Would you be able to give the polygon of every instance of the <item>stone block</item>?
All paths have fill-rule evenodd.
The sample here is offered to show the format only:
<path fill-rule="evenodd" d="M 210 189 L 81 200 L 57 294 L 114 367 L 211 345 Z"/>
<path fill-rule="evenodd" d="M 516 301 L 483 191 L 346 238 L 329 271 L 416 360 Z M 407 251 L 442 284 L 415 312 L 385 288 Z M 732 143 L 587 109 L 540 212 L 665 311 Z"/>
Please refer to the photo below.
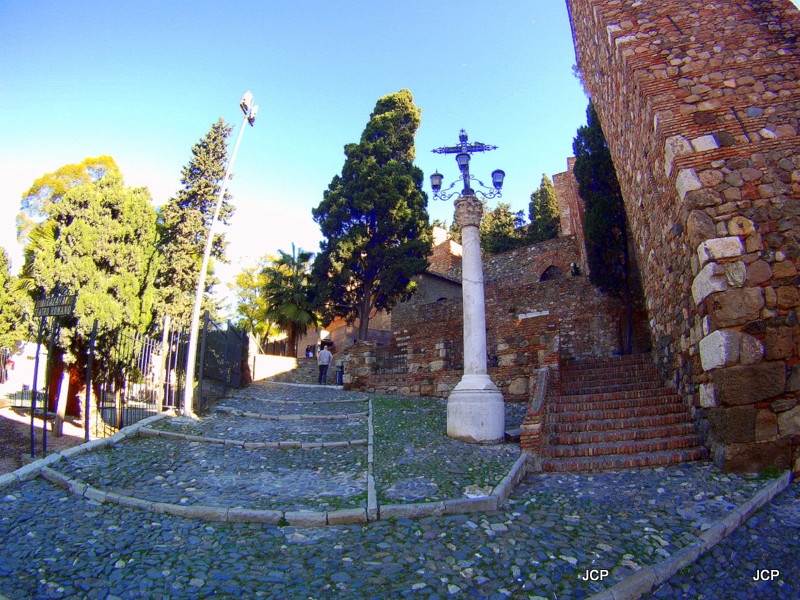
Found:
<path fill-rule="evenodd" d="M 772 268 L 775 278 L 779 279 L 797 276 L 797 270 L 794 264 L 789 260 L 784 260 L 773 264 Z"/>
<path fill-rule="evenodd" d="M 757 411 L 755 423 L 755 440 L 760 441 L 769 440 L 775 438 L 778 434 L 778 420 L 777 416 L 772 410 L 766 409 L 761 409 Z"/>
<path fill-rule="evenodd" d="M 747 271 L 746 266 L 743 261 L 736 261 L 736 262 L 724 264 L 725 276 L 730 286 L 738 288 L 744 286 L 747 276 Z"/>
<path fill-rule="evenodd" d="M 690 141 L 695 150 L 699 152 L 702 151 L 712 150 L 718 148 L 719 145 L 716 139 L 713 135 L 703 135 Z"/>
<path fill-rule="evenodd" d="M 705 212 L 698 210 L 694 210 L 689 213 L 686 226 L 688 238 L 692 248 L 696 248 L 705 240 L 716 237 L 716 229 L 712 217 Z"/>
<path fill-rule="evenodd" d="M 695 277 L 692 284 L 692 294 L 695 302 L 698 306 L 710 295 L 717 292 L 721 292 L 730 289 L 725 273 L 724 267 L 712 261 L 704 267 Z"/>
<path fill-rule="evenodd" d="M 725 444 L 755 442 L 756 408 L 751 406 L 740 406 L 729 408 L 716 408 L 708 411 L 708 419 L 714 439 Z"/>
<path fill-rule="evenodd" d="M 743 288 L 729 290 L 716 294 L 710 299 L 708 311 L 716 328 L 724 328 L 744 324 L 758 319 L 765 302 L 761 288 Z"/>
<path fill-rule="evenodd" d="M 795 285 L 777 287 L 776 292 L 776 307 L 782 309 L 788 309 L 796 307 L 800 302 L 800 293 Z"/>
<path fill-rule="evenodd" d="M 701 266 L 703 266 L 710 261 L 718 261 L 721 259 L 737 257 L 743 255 L 745 251 L 744 245 L 739 237 L 733 236 L 727 237 L 713 238 L 703 241 L 697 248 L 697 253 Z"/>
<path fill-rule="evenodd" d="M 285 519 L 290 525 L 300 527 L 314 527 L 326 525 L 327 519 L 327 514 L 323 512 L 309 511 L 288 511 L 283 514 Z"/>
<path fill-rule="evenodd" d="M 790 392 L 800 391 L 800 363 L 795 363 L 792 367 L 789 376 L 787 380 L 785 391 Z"/>
<path fill-rule="evenodd" d="M 671 173 L 674 160 L 676 157 L 687 154 L 691 154 L 694 150 L 689 140 L 679 135 L 675 135 L 666 139 L 664 151 L 665 169 L 665 175 L 669 177 Z"/>
<path fill-rule="evenodd" d="M 678 174 L 676 180 L 676 187 L 682 202 L 685 198 L 687 193 L 694 190 L 700 190 L 703 186 L 696 172 L 692 169 L 682 169 Z"/>
<path fill-rule="evenodd" d="M 780 471 L 787 470 L 791 464 L 791 443 L 789 439 L 780 439 L 761 442 L 756 442 L 745 444 L 731 444 L 725 447 L 716 457 L 719 467 L 726 472 L 743 473 L 759 473 L 768 467 L 776 468 Z"/>
<path fill-rule="evenodd" d="M 739 337 L 736 332 L 729 330 L 717 330 L 708 335 L 700 341 L 699 346 L 702 367 L 704 371 L 708 371 L 722 367 L 729 366 L 738 363 L 740 352 L 740 344 Z"/>
<path fill-rule="evenodd" d="M 744 333 L 741 334 L 740 351 L 740 363 L 743 365 L 752 365 L 760 363 L 764 356 L 764 347 L 761 341 L 757 338 L 748 334 Z"/>
<path fill-rule="evenodd" d="M 329 512 L 327 516 L 329 526 L 330 525 L 339 525 L 360 524 L 369 522 L 368 521 L 366 508 L 361 508 L 359 509 L 345 509 Z"/>
<path fill-rule="evenodd" d="M 731 367 L 715 371 L 713 375 L 713 381 L 715 385 L 717 401 L 723 406 L 736 406 L 751 404 L 777 396 L 783 393 L 786 381 L 786 375 L 784 363 L 779 361 L 765 362 L 755 365 Z"/>
<path fill-rule="evenodd" d="M 770 280 L 773 274 L 771 268 L 768 263 L 762 260 L 758 260 L 747 266 L 746 284 L 750 286 L 757 286 L 760 284 Z"/>
<path fill-rule="evenodd" d="M 283 518 L 283 512 L 276 510 L 267 510 L 253 509 L 238 507 L 234 507 L 227 510 L 227 522 L 234 522 L 256 523 L 267 524 L 279 524 Z"/>
<path fill-rule="evenodd" d="M 516 378 L 509 384 L 508 389 L 508 394 L 513 395 L 528 395 L 528 382 L 527 378 Z"/>
<path fill-rule="evenodd" d="M 737 216 L 728 221 L 728 230 L 731 235 L 746 238 L 754 234 L 756 230 L 752 221 L 742 216 Z"/>
<path fill-rule="evenodd" d="M 699 391 L 699 403 L 702 408 L 710 408 L 718 406 L 716 398 L 716 390 L 714 384 L 700 384 Z"/>
<path fill-rule="evenodd" d="M 777 423 L 780 437 L 791 436 L 800 434 L 800 406 L 797 406 L 788 411 L 780 413 L 777 417 Z"/>
<path fill-rule="evenodd" d="M 794 339 L 792 327 L 768 327 L 765 336 L 765 359 L 770 360 L 785 359 L 791 357 L 794 346 Z"/>

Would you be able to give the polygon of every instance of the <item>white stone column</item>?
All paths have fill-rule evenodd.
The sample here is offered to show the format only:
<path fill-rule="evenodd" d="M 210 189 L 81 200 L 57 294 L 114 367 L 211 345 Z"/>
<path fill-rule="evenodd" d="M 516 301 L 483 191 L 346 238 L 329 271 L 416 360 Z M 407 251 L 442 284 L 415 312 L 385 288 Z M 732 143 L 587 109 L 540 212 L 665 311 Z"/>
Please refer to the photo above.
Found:
<path fill-rule="evenodd" d="M 455 202 L 457 222 L 461 225 L 462 243 L 463 344 L 464 348 L 464 373 L 461 380 L 448 397 L 447 414 L 447 435 L 470 442 L 485 443 L 495 443 L 505 440 L 504 403 L 502 394 L 489 377 L 487 373 L 486 329 L 484 289 L 481 251 L 478 227 L 482 216 L 482 203 L 473 196 L 461 196 Z"/>

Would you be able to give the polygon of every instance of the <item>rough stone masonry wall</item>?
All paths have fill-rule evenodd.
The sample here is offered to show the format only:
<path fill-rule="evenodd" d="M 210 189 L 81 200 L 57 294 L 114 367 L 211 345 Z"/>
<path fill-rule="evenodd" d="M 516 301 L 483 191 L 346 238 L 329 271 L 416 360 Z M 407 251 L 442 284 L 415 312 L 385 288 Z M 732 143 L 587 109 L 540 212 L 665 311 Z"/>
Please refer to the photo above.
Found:
<path fill-rule="evenodd" d="M 538 367 L 564 360 L 611 355 L 620 351 L 620 325 L 624 311 L 619 301 L 599 293 L 585 276 L 571 277 L 569 264 L 579 259 L 575 237 L 563 237 L 487 258 L 484 262 L 487 336 L 487 350 L 491 357 L 489 375 L 502 392 L 506 401 L 528 401 L 534 386 Z M 345 383 L 348 388 L 403 395 L 446 397 L 461 378 L 461 371 L 452 367 L 458 360 L 456 355 L 462 344 L 462 303 L 460 297 L 439 301 L 420 301 L 416 295 L 411 301 L 397 306 L 392 312 L 394 354 L 405 356 L 408 373 L 375 375 L 374 346 L 359 344 L 348 349 L 345 370 Z M 566 274 L 563 278 L 539 282 L 541 275 L 550 266 L 557 266 Z M 646 344 L 640 331 L 639 342 Z"/>
<path fill-rule="evenodd" d="M 798 142 L 800 56 L 797 45 L 800 16 L 788 0 L 708 2 L 704 1 L 567 0 L 579 69 L 599 115 L 617 169 L 642 276 L 652 334 L 662 369 L 673 374 L 683 396 L 692 404 L 717 464 L 730 471 L 749 471 L 771 466 L 800 470 L 800 426 L 797 306 L 800 302 L 797 267 L 800 256 L 800 149 Z"/>

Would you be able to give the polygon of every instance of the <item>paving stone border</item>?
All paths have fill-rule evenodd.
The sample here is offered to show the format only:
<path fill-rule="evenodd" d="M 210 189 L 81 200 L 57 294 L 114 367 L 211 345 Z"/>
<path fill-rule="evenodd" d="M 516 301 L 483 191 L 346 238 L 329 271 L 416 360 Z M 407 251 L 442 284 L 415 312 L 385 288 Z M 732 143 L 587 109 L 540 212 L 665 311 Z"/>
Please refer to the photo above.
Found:
<path fill-rule="evenodd" d="M 786 489 L 792 482 L 792 471 L 786 471 L 779 477 L 769 483 L 743 504 L 734 508 L 725 518 L 719 520 L 698 536 L 698 541 L 683 548 L 667 559 L 653 565 L 644 567 L 617 584 L 589 598 L 589 600 L 637 600 L 667 581 L 680 570 L 694 563 L 700 557 L 729 535 L 745 522 L 760 508 L 773 500 L 776 495 Z"/>
<path fill-rule="evenodd" d="M 321 415 L 298 414 L 282 415 L 268 415 L 247 411 L 243 411 L 229 407 L 215 407 L 215 411 L 242 417 L 255 419 L 284 421 L 305 420 L 342 420 L 362 418 L 366 417 L 370 414 L 366 412 L 343 414 Z M 332 404 L 329 402 L 325 403 L 319 402 L 319 404 Z"/>
<path fill-rule="evenodd" d="M 268 448 L 299 448 L 303 449 L 320 448 L 326 448 L 367 445 L 368 439 L 357 439 L 346 441 L 320 442 L 303 442 L 290 440 L 277 442 L 248 442 L 241 440 L 208 437 L 169 431 L 163 431 L 144 427 L 139 430 L 139 436 L 146 437 L 161 437 L 171 439 L 180 439 L 189 441 L 242 447 L 247 449 Z"/>
<path fill-rule="evenodd" d="M 425 503 L 405 503 L 378 505 L 374 479 L 372 401 L 368 399 L 368 412 L 358 414 L 368 418 L 368 438 L 337 442 L 250 442 L 192 435 L 154 429 L 148 426 L 173 414 L 164 412 L 124 428 L 109 438 L 94 440 L 33 462 L 9 474 L 0 476 L 0 489 L 41 476 L 48 481 L 72 493 L 100 503 L 106 503 L 213 522 L 255 523 L 307 527 L 334 525 L 361 524 L 379 520 L 465 514 L 496 510 L 504 504 L 515 487 L 527 473 L 528 454 L 520 455 L 508 473 L 494 488 L 488 496 L 464 498 Z M 66 476 L 50 467 L 63 459 L 109 446 L 136 436 L 159 437 L 250 448 L 272 447 L 308 449 L 312 448 L 368 445 L 367 508 L 344 509 L 333 511 L 287 511 L 177 504 L 144 500 L 103 490 Z M 225 408 L 224 412 L 256 418 L 265 416 Z M 348 418 L 348 415 L 333 415 L 332 418 Z"/>

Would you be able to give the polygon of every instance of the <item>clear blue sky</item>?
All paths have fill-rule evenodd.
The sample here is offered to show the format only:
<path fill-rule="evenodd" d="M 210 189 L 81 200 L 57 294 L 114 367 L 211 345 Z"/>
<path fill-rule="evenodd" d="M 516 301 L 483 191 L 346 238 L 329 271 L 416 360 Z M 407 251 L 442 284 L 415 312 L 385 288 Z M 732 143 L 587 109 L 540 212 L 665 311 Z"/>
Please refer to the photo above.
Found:
<path fill-rule="evenodd" d="M 427 175 L 438 169 L 450 182 L 459 175 L 453 157 L 432 154 L 432 148 L 455 144 L 462 127 L 472 140 L 497 145 L 499 150 L 473 157 L 471 172 L 488 183 L 492 169 L 503 168 L 507 175 L 503 198 L 514 210 L 525 209 L 542 176 L 564 172 L 576 130 L 585 122 L 586 98 L 572 70 L 575 58 L 564 0 L 452 0 L 391 2 L 286 0 L 243 3 L 202 0 L 116 2 L 3 0 L 0 4 L 0 74 L 0 244 L 12 254 L 14 273 L 20 265 L 20 250 L 15 246 L 14 221 L 22 193 L 41 175 L 88 157 L 107 153 L 117 159 L 127 184 L 148 187 L 156 204 L 164 203 L 179 187 L 180 169 L 190 160 L 190 149 L 220 116 L 240 128 L 238 102 L 243 91 L 251 89 L 260 108 L 257 124 L 245 132 L 230 188 L 237 211 L 227 232 L 231 267 L 220 272 L 225 278 L 267 253 L 296 246 L 318 251 L 319 231 L 310 214 L 333 176 L 342 171 L 344 144 L 357 141 L 378 98 L 403 88 L 410 89 L 423 116 L 416 140 L 417 163 Z M 430 216 L 452 222 L 452 204 L 429 200 Z"/>

